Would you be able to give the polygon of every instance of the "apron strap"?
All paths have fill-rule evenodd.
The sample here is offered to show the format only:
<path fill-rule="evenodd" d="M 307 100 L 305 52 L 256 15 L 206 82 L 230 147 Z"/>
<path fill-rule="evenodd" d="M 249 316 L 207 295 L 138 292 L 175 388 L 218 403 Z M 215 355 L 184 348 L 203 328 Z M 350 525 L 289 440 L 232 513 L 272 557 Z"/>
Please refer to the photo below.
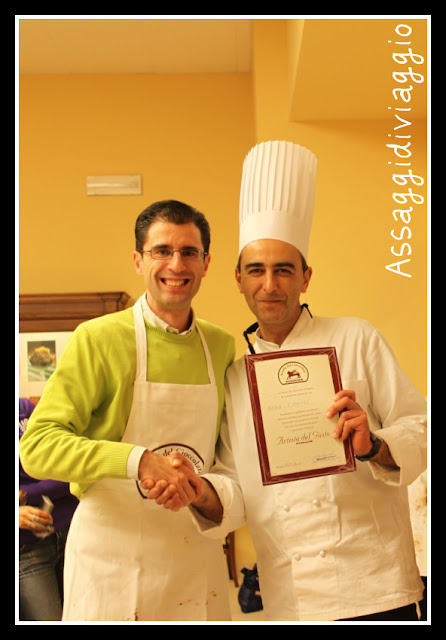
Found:
<path fill-rule="evenodd" d="M 197 322 L 196 321 L 196 326 L 197 330 L 202 342 L 203 349 L 205 354 L 207 365 L 208 373 L 211 386 L 216 384 L 214 371 L 210 354 L 204 335 Z"/>
<path fill-rule="evenodd" d="M 147 339 L 143 314 L 142 305 L 142 299 L 145 294 L 144 294 L 135 302 L 133 309 L 135 327 L 136 345 L 136 372 L 135 381 L 146 381 L 147 375 Z"/>
<path fill-rule="evenodd" d="M 147 375 L 147 339 L 142 304 L 143 295 L 135 302 L 133 309 L 135 328 L 136 341 L 137 363 L 136 374 L 135 381 L 146 381 Z M 202 331 L 196 321 L 196 327 L 201 340 L 206 359 L 208 374 L 211 385 L 215 385 L 215 375 L 209 350 L 204 336 Z"/>

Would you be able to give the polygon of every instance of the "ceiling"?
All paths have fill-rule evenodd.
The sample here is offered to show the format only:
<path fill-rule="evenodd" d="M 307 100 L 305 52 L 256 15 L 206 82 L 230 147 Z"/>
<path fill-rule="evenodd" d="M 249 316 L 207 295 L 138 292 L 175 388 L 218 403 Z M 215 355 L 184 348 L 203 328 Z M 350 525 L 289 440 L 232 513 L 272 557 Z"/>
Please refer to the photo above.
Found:
<path fill-rule="evenodd" d="M 254 20 L 242 18 L 227 18 L 120 16 L 74 16 L 70 17 L 32 16 L 16 16 L 18 31 L 18 69 L 20 74 L 120 74 L 249 73 L 252 69 L 252 33 Z M 368 120 L 388 118 L 391 105 L 396 106 L 393 91 L 398 85 L 392 73 L 404 71 L 411 64 L 396 64 L 392 56 L 412 46 L 414 52 L 426 56 L 428 45 L 427 19 L 410 19 L 412 34 L 397 43 L 394 30 L 399 21 L 394 18 L 339 19 L 335 18 L 287 20 L 290 72 L 290 120 L 296 122 L 327 120 Z M 428 102 L 426 98 L 427 78 L 420 83 L 414 82 L 410 105 L 411 117 L 426 118 Z M 262 33 L 266 51 L 274 52 L 278 44 L 273 29 Z M 269 82 L 273 76 L 267 64 L 264 75 Z M 421 68 L 412 63 L 416 71 L 426 75 L 426 64 Z"/>
<path fill-rule="evenodd" d="M 20 74 L 151 73 L 231 73 L 251 71 L 251 41 L 252 19 L 195 19 L 187 18 L 171 19 L 122 17 L 94 19 L 90 17 L 60 18 L 17 16 L 19 49 L 18 69 Z"/>

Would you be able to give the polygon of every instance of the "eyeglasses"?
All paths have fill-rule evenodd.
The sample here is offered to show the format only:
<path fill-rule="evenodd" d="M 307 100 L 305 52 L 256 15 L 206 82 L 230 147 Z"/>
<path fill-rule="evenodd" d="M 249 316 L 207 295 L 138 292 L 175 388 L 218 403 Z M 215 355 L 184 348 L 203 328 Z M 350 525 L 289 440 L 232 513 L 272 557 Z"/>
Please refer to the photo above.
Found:
<path fill-rule="evenodd" d="M 184 261 L 199 261 L 209 254 L 195 247 L 184 247 L 178 250 L 173 250 L 172 248 L 164 246 L 156 246 L 149 250 L 142 250 L 141 253 L 149 253 L 154 260 L 168 260 L 172 258 L 175 252 L 179 252 Z"/>

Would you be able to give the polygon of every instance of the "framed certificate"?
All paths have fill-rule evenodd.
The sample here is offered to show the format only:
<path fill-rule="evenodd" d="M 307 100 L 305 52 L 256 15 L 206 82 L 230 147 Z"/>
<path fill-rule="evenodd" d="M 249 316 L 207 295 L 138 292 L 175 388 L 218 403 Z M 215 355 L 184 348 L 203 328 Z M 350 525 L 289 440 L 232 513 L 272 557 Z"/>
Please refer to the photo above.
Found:
<path fill-rule="evenodd" d="M 343 389 L 335 347 L 325 347 L 245 355 L 245 362 L 263 484 L 266 485 L 332 474 L 351 472 L 357 469 L 350 438 L 342 442 L 331 437 L 338 417 L 328 418 L 325 413 L 332 404 L 335 393 Z"/>

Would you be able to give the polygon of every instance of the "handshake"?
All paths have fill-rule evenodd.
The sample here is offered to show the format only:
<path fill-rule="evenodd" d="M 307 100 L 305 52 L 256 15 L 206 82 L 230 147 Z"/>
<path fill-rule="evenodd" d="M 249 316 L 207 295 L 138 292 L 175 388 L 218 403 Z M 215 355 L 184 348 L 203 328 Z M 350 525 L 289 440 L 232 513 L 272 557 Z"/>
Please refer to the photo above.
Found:
<path fill-rule="evenodd" d="M 176 512 L 182 508 L 190 505 L 197 509 L 203 516 L 217 523 L 222 522 L 223 510 L 219 497 L 212 485 L 206 480 L 197 475 L 192 464 L 178 452 L 173 452 L 167 457 L 162 456 L 146 450 L 142 457 L 139 466 L 139 481 L 141 488 L 147 492 L 146 496 L 165 508 Z"/>

